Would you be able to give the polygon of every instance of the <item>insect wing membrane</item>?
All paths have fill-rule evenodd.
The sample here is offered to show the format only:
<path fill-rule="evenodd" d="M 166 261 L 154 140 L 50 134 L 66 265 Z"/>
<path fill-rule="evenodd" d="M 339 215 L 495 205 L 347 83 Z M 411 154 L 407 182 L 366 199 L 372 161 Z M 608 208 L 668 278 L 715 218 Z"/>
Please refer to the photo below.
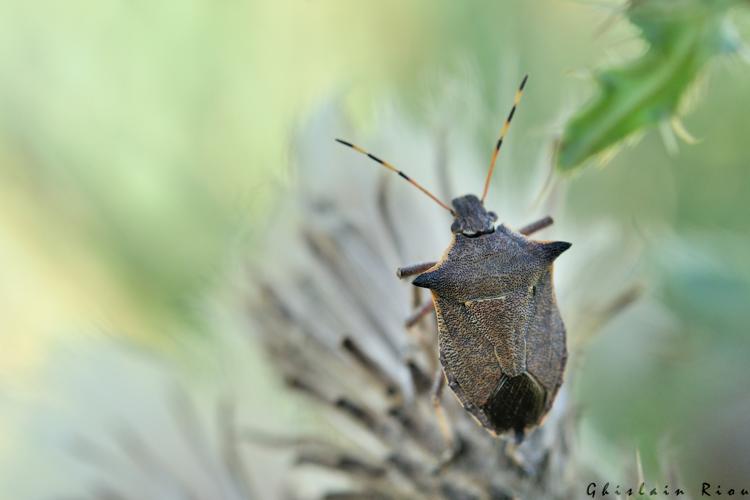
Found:
<path fill-rule="evenodd" d="M 498 385 L 504 375 L 512 377 L 523 373 L 526 369 L 525 331 L 530 307 L 529 297 L 519 292 L 500 297 L 470 300 L 463 303 L 437 297 L 436 303 L 439 309 L 441 358 L 448 377 L 457 384 L 459 397 L 465 405 L 483 407 L 496 391 Z"/>

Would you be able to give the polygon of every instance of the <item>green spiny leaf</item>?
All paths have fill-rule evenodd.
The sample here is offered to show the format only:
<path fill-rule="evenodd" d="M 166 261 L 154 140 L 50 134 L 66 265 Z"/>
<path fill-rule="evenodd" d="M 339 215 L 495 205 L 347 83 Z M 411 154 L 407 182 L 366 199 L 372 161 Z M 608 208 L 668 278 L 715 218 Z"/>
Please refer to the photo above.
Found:
<path fill-rule="evenodd" d="M 639 30 L 648 47 L 642 55 L 622 66 L 602 71 L 595 77 L 600 91 L 590 103 L 571 118 L 563 131 L 558 159 L 558 170 L 569 171 L 581 167 L 587 159 L 614 146 L 631 134 L 656 124 L 675 115 L 687 90 L 711 58 L 727 49 L 735 38 L 727 19 L 727 11 L 740 0 L 633 0 L 627 10 L 628 18 Z"/>

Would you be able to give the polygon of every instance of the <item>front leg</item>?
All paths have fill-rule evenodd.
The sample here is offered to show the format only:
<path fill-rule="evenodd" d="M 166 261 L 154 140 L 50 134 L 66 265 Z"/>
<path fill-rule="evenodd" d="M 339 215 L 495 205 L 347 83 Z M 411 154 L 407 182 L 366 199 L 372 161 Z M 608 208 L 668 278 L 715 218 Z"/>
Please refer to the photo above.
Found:
<path fill-rule="evenodd" d="M 526 236 L 528 236 L 532 234 L 553 224 L 554 222 L 551 216 L 547 216 L 543 218 L 533 222 L 519 229 L 518 232 Z"/>
<path fill-rule="evenodd" d="M 423 273 L 438 263 L 434 261 L 432 262 L 427 262 L 401 267 L 397 269 L 396 274 L 398 278 L 404 278 L 418 274 Z"/>

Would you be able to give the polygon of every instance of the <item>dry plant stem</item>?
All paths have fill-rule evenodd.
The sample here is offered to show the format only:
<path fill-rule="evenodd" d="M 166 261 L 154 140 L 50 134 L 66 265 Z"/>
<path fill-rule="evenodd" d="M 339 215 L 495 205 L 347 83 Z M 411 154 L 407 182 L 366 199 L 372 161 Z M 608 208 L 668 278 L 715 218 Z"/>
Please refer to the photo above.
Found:
<path fill-rule="evenodd" d="M 644 285 L 640 283 L 635 283 L 622 290 L 614 297 L 599 307 L 593 307 L 580 326 L 580 332 L 577 341 L 572 350 L 577 351 L 582 351 L 596 335 L 610 320 L 618 315 L 639 299 L 642 295 L 644 291 Z"/>
<path fill-rule="evenodd" d="M 342 348 L 354 361 L 360 365 L 364 372 L 373 377 L 377 383 L 383 386 L 387 394 L 391 396 L 395 396 L 400 394 L 400 390 L 398 386 L 389 374 L 382 369 L 351 337 L 345 337 L 342 341 Z"/>

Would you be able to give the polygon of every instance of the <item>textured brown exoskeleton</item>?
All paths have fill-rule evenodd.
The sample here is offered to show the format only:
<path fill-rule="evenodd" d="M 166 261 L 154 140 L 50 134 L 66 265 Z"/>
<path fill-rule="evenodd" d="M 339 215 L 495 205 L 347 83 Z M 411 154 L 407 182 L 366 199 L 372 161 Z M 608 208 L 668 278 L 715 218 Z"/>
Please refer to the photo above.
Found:
<path fill-rule="evenodd" d="M 562 381 L 566 358 L 565 329 L 556 303 L 552 280 L 553 261 L 571 246 L 568 242 L 533 241 L 526 236 L 551 224 L 553 219 L 547 217 L 515 232 L 503 224 L 495 226 L 497 215 L 484 209 L 484 201 L 498 154 L 526 82 L 524 77 L 493 153 L 481 200 L 472 194 L 453 199 L 451 208 L 392 165 L 345 141 L 338 141 L 368 156 L 413 184 L 455 216 L 451 227 L 453 241 L 440 260 L 401 268 L 397 273 L 399 277 L 418 275 L 412 284 L 431 290 L 437 319 L 440 362 L 449 385 L 465 408 L 488 430 L 498 434 L 512 430 L 520 440 L 526 429 L 538 424 L 550 408 Z M 406 324 L 411 324 L 431 309 L 423 307 Z M 437 401 L 444 382 L 441 372 L 435 386 Z"/>

